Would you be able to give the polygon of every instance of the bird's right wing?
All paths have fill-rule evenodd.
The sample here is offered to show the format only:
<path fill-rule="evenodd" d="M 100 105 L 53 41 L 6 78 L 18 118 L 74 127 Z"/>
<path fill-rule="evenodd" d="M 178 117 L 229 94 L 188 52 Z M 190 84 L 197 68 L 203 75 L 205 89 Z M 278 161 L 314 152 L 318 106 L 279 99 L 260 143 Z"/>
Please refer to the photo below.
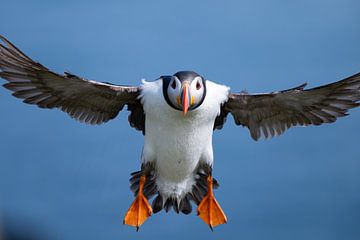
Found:
<path fill-rule="evenodd" d="M 346 116 L 348 110 L 360 105 L 360 73 L 340 81 L 311 89 L 304 90 L 305 84 L 295 88 L 277 92 L 262 94 L 234 93 L 230 93 L 228 100 L 222 107 L 222 111 L 220 115 L 223 119 L 217 119 L 219 124 L 218 127 L 215 121 L 215 128 L 220 128 L 224 118 L 230 112 L 233 116 L 236 124 L 244 126 L 248 128 L 253 139 L 258 140 L 262 135 L 266 138 L 284 133 L 288 128 L 298 125 L 319 125 L 325 123 L 335 122 L 338 117 Z"/>
<path fill-rule="evenodd" d="M 0 38 L 4 44 L 0 44 L 0 77 L 8 81 L 4 87 L 12 91 L 15 97 L 23 99 L 25 103 L 31 104 L 35 104 L 42 108 L 58 108 L 67 113 L 72 117 L 82 122 L 93 124 L 100 124 L 115 118 L 125 105 L 137 116 L 143 117 L 143 110 L 139 100 L 137 99 L 140 93 L 140 87 L 121 86 L 85 79 L 69 73 L 62 75 L 52 72 L 42 65 L 32 60 L 18 49 L 6 39 L 0 35 Z M 143 130 L 143 124 L 142 120 L 130 115 L 129 120 L 131 125 L 139 130 Z"/>

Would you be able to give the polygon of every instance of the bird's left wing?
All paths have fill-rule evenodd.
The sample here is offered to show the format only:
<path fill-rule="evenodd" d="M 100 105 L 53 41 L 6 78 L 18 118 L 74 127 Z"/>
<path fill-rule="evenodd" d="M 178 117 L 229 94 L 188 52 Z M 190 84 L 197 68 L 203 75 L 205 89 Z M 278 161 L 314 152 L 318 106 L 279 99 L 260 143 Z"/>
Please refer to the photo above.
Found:
<path fill-rule="evenodd" d="M 231 93 L 228 100 L 222 107 L 222 111 L 220 116 L 225 116 L 230 112 L 233 116 L 236 124 L 247 127 L 250 131 L 252 138 L 256 140 L 263 136 L 266 138 L 284 133 L 288 128 L 298 125 L 317 125 L 334 122 L 340 117 L 346 116 L 348 110 L 360 105 L 360 73 L 359 73 L 343 80 L 330 84 L 310 89 L 304 90 L 305 84 L 298 87 L 282 91 L 264 94 Z M 217 122 L 221 123 L 220 118 Z"/>
<path fill-rule="evenodd" d="M 8 81 L 4 87 L 12 91 L 14 96 L 23 99 L 25 103 L 31 104 L 35 104 L 42 108 L 58 108 L 67 113 L 73 118 L 85 123 L 94 124 L 100 124 L 108 121 L 116 117 L 120 110 L 126 105 L 132 113 L 129 118 L 130 124 L 139 130 L 143 130 L 143 124 L 141 119 L 136 118 L 136 116 L 143 117 L 142 106 L 137 98 L 140 92 L 139 87 L 121 86 L 89 80 L 74 75 L 69 73 L 62 75 L 52 72 L 42 65 L 32 60 L 18 49 L 6 39 L 0 35 L 0 38 L 4 44 L 0 44 L 0 77 Z"/>

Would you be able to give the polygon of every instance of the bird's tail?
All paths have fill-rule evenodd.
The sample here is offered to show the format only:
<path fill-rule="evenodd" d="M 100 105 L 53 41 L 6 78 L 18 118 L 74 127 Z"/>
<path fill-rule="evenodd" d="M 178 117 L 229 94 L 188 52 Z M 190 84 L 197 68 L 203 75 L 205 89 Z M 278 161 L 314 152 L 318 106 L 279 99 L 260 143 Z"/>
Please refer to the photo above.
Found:
<path fill-rule="evenodd" d="M 191 192 L 189 192 L 181 199 L 174 198 L 170 197 L 165 199 L 160 193 L 157 188 L 156 183 L 156 177 L 153 171 L 146 175 L 146 182 L 144 186 L 143 191 L 144 196 L 148 199 L 152 198 L 155 195 L 157 195 L 152 202 L 153 213 L 156 213 L 164 209 L 167 213 L 172 207 L 176 213 L 180 213 L 189 214 L 192 212 L 192 208 L 191 201 L 198 205 L 206 194 L 208 192 L 207 175 L 202 172 L 204 171 L 198 171 L 195 175 L 195 183 L 192 188 Z M 130 188 L 136 197 L 140 188 L 139 187 L 140 177 L 142 173 L 141 171 L 131 173 L 130 184 Z M 213 188 L 218 188 L 219 186 L 217 180 L 213 178 Z"/>

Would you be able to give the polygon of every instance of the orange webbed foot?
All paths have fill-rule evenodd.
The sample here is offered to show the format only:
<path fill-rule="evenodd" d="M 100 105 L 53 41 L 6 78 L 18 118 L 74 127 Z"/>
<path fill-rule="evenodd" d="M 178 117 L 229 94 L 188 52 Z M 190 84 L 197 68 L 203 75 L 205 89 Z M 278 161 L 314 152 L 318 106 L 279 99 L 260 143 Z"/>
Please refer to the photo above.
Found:
<path fill-rule="evenodd" d="M 137 231 L 138 231 L 140 226 L 152 215 L 152 209 L 146 198 L 143 194 L 143 187 L 145 183 L 146 177 L 141 175 L 140 179 L 138 195 L 137 196 L 131 205 L 124 218 L 123 223 L 127 225 L 136 227 Z"/>
<path fill-rule="evenodd" d="M 199 217 L 213 230 L 213 227 L 216 227 L 217 225 L 224 224 L 228 221 L 227 220 L 226 216 L 218 203 L 215 198 L 213 194 L 212 187 L 212 177 L 208 176 L 207 180 L 208 186 L 208 192 L 204 197 L 198 206 L 197 211 Z"/>

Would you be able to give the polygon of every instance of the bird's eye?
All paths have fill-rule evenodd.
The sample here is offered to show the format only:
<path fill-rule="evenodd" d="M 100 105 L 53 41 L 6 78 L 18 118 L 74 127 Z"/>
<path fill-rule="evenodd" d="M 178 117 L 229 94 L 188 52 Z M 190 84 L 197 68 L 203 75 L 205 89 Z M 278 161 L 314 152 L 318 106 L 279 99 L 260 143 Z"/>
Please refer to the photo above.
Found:
<path fill-rule="evenodd" d="M 198 80 L 196 84 L 196 88 L 198 91 L 201 87 L 201 84 Z"/>
<path fill-rule="evenodd" d="M 177 81 L 173 80 L 171 86 L 173 89 L 176 89 L 176 82 Z"/>

